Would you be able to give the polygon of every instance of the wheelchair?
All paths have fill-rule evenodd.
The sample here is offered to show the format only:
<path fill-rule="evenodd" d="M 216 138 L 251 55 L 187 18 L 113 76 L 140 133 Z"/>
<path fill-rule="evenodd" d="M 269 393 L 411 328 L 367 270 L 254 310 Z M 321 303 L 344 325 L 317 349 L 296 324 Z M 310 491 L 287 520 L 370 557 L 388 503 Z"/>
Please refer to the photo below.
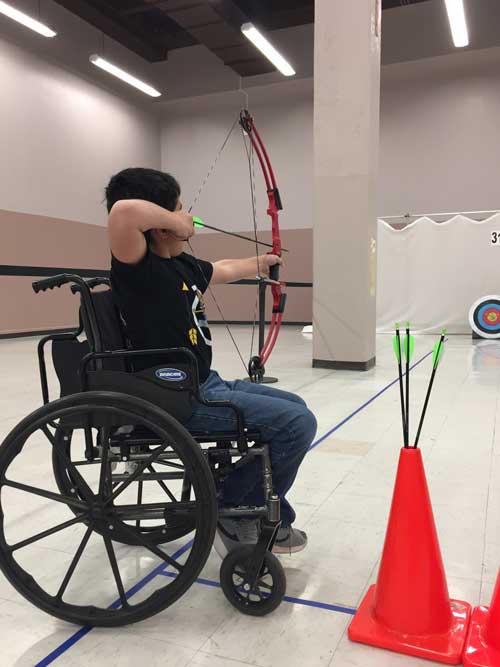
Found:
<path fill-rule="evenodd" d="M 62 274 L 32 283 L 36 293 L 68 284 L 80 300 L 79 325 L 75 332 L 50 334 L 39 341 L 38 353 L 43 405 L 17 424 L 0 446 L 0 569 L 17 591 L 34 605 L 59 619 L 80 625 L 114 627 L 141 621 L 169 607 L 183 595 L 197 579 L 210 554 L 219 517 L 257 518 L 261 524 L 257 544 L 237 547 L 226 555 L 220 568 L 220 586 L 230 604 L 247 615 L 262 616 L 276 610 L 285 595 L 286 581 L 283 567 L 271 551 L 280 525 L 280 502 L 273 489 L 269 448 L 259 434 L 249 431 L 237 406 L 225 401 L 207 402 L 201 397 L 196 356 L 187 348 L 132 350 L 127 341 L 125 325 L 113 301 L 108 278 L 83 279 L 77 275 Z M 261 470 L 262 502 L 259 506 L 230 507 L 223 503 L 224 481 L 237 469 L 250 464 Z M 208 406 L 234 410 L 237 432 L 190 432 L 181 424 L 189 418 L 194 399 Z M 31 500 L 42 505 L 39 514 L 58 522 L 33 534 L 18 534 L 24 524 L 19 512 Z M 50 540 L 69 534 L 56 555 L 65 563 L 60 576 L 48 578 L 33 571 L 47 569 L 40 553 L 55 556 Z M 39 480 L 28 451 L 40 452 L 43 445 L 47 450 L 48 474 Z M 58 378 L 61 398 L 50 401 L 46 348 L 50 342 L 52 350 L 51 374 Z M 35 557 L 23 558 L 24 550 L 41 546 L 47 539 L 51 550 L 37 551 Z M 73 585 L 76 571 L 84 577 L 83 584 Z"/>

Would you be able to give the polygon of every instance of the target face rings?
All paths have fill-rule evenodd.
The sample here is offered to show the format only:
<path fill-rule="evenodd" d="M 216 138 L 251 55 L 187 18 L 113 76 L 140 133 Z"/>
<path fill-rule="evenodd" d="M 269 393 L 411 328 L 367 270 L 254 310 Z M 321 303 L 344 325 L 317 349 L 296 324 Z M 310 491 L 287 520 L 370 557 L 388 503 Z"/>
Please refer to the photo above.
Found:
<path fill-rule="evenodd" d="M 471 327 L 474 332 L 483 338 L 490 339 L 500 339 L 500 295 L 489 295 L 478 299 L 472 306 L 469 313 L 469 322 Z"/>

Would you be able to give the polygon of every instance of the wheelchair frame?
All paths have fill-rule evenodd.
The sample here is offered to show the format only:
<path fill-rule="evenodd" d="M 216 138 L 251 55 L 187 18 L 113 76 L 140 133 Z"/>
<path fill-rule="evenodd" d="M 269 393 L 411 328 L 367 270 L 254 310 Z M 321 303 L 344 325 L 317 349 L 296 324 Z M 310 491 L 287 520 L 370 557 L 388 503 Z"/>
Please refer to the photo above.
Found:
<path fill-rule="evenodd" d="M 279 605 L 285 593 L 285 576 L 280 563 L 271 553 L 280 523 L 280 502 L 273 490 L 271 463 L 268 444 L 261 442 L 260 434 L 249 432 L 238 407 L 227 401 L 207 401 L 201 396 L 196 356 L 188 348 L 162 348 L 150 350 L 105 349 L 95 303 L 93 290 L 100 286 L 111 287 L 108 278 L 84 279 L 78 275 L 62 274 L 32 283 L 35 293 L 70 284 L 73 293 L 80 295 L 80 324 L 74 332 L 49 334 L 38 341 L 38 357 L 42 395 L 44 407 L 25 419 L 23 423 L 45 411 L 46 423 L 55 428 L 53 439 L 53 468 L 59 489 L 68 500 L 71 494 L 95 507 L 89 515 L 104 539 L 122 603 L 112 616 L 93 612 L 90 616 L 94 625 L 121 625 L 148 617 L 172 604 L 195 580 L 207 560 L 212 544 L 203 545 L 190 572 L 183 572 L 184 581 L 173 594 L 134 615 L 116 576 L 110 545 L 107 523 L 111 521 L 106 505 L 113 502 L 112 484 L 118 484 L 120 491 L 136 481 L 141 493 L 134 513 L 133 505 L 117 506 L 116 541 L 147 548 L 154 553 L 161 554 L 167 562 L 169 557 L 158 547 L 191 532 L 195 521 L 197 530 L 199 516 L 191 501 L 192 483 L 185 464 L 184 472 L 151 473 L 152 462 L 168 462 L 186 455 L 199 457 L 186 442 L 191 437 L 207 465 L 195 461 L 193 470 L 204 474 L 209 470 L 214 484 L 198 485 L 199 493 L 214 499 L 206 503 L 216 511 L 204 509 L 212 540 L 218 517 L 251 517 L 260 519 L 260 534 L 256 545 L 240 547 L 226 555 L 221 568 L 221 586 L 228 600 L 244 614 L 265 615 Z M 190 370 L 188 386 L 179 391 L 188 392 L 189 398 L 213 408 L 231 408 L 236 416 L 237 432 L 188 432 L 176 451 L 169 452 L 162 436 L 152 437 L 151 430 L 143 432 L 137 427 L 146 412 L 150 424 L 155 414 L 158 422 L 168 419 L 169 427 L 174 433 L 184 429 L 175 415 L 154 404 L 109 385 L 109 379 L 101 389 L 98 379 L 106 377 L 105 363 L 118 361 L 124 365 L 126 374 L 133 374 L 131 362 L 145 356 L 162 358 L 170 355 L 182 356 Z M 61 386 L 61 400 L 50 401 L 45 351 L 48 342 L 76 341 L 84 333 L 90 350 L 79 363 L 80 392 L 64 395 L 63 379 L 57 375 Z M 258 507 L 227 507 L 222 505 L 223 484 L 229 473 L 257 459 L 261 461 L 264 504 Z M 181 499 L 171 508 L 165 507 L 174 503 L 150 503 L 147 508 L 147 519 L 164 520 L 165 526 L 158 530 L 139 528 L 134 532 L 126 521 L 135 519 L 137 528 L 145 517 L 142 502 L 142 485 L 144 481 L 157 481 L 160 485 L 169 479 L 182 479 Z M 89 608 L 80 611 L 60 609 L 21 585 L 17 571 L 9 567 L 13 549 L 1 533 L 0 538 L 0 567 L 20 593 L 49 613 L 76 623 L 89 623 Z M 111 416 L 99 425 L 98 434 L 102 443 L 94 446 L 91 432 L 91 415 L 104 413 L 109 403 L 109 412 L 131 412 L 132 430 L 125 432 L 120 427 L 113 432 Z M 76 467 L 91 463 L 101 464 L 99 492 L 92 497 Z M 85 432 L 85 460 L 73 461 L 71 455 L 71 435 L 76 427 Z M 103 472 L 119 461 L 136 463 L 136 470 L 128 475 Z M 64 421 L 69 409 L 79 410 L 78 426 Z M 274 586 L 267 585 L 263 594 L 258 582 L 270 575 Z M 0 488 L 6 476 L 0 455 Z M 107 499 L 103 501 L 107 483 L 111 484 Z M 2 448 L 12 448 L 8 436 Z M 119 523 L 121 507 L 126 507 Z M 3 529 L 3 514 L 0 502 L 0 513 Z"/>

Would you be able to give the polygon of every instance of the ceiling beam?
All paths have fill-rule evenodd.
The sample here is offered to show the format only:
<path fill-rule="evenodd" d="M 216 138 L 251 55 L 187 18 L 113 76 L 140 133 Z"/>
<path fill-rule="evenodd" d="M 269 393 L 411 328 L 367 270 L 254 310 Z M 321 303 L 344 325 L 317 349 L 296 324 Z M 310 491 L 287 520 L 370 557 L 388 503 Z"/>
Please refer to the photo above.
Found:
<path fill-rule="evenodd" d="M 118 10 L 119 15 L 126 17 L 132 16 L 149 12 L 156 9 L 164 9 L 170 4 L 170 0 L 158 0 L 152 1 L 146 4 L 142 3 L 130 8 Z"/>
<path fill-rule="evenodd" d="M 98 9 L 89 2 L 82 0 L 55 0 L 55 2 L 92 25 L 96 28 L 148 61 L 152 63 L 167 60 L 167 49 L 166 45 L 153 42 L 150 36 L 142 35 L 132 31 L 129 26 L 115 18 L 110 8 L 106 11 L 105 3 L 100 2 L 100 9 Z"/>
<path fill-rule="evenodd" d="M 181 27 L 220 58 L 225 64 L 242 77 L 271 72 L 275 70 L 274 66 L 251 45 L 241 32 L 241 25 L 250 20 L 232 0 L 172 0 L 163 11 Z"/>

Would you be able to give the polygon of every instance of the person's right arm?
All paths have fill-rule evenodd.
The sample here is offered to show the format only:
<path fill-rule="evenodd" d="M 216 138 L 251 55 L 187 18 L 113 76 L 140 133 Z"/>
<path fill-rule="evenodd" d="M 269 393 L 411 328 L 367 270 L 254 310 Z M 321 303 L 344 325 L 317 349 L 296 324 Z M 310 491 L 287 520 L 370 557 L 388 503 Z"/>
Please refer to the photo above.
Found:
<path fill-rule="evenodd" d="M 129 264 L 136 264 L 145 256 L 147 248 L 144 233 L 152 229 L 166 229 L 179 239 L 186 240 L 194 234 L 192 216 L 182 210 L 173 212 L 148 201 L 133 199 L 116 201 L 109 214 L 108 225 L 110 245 L 113 256 L 120 261 Z"/>

